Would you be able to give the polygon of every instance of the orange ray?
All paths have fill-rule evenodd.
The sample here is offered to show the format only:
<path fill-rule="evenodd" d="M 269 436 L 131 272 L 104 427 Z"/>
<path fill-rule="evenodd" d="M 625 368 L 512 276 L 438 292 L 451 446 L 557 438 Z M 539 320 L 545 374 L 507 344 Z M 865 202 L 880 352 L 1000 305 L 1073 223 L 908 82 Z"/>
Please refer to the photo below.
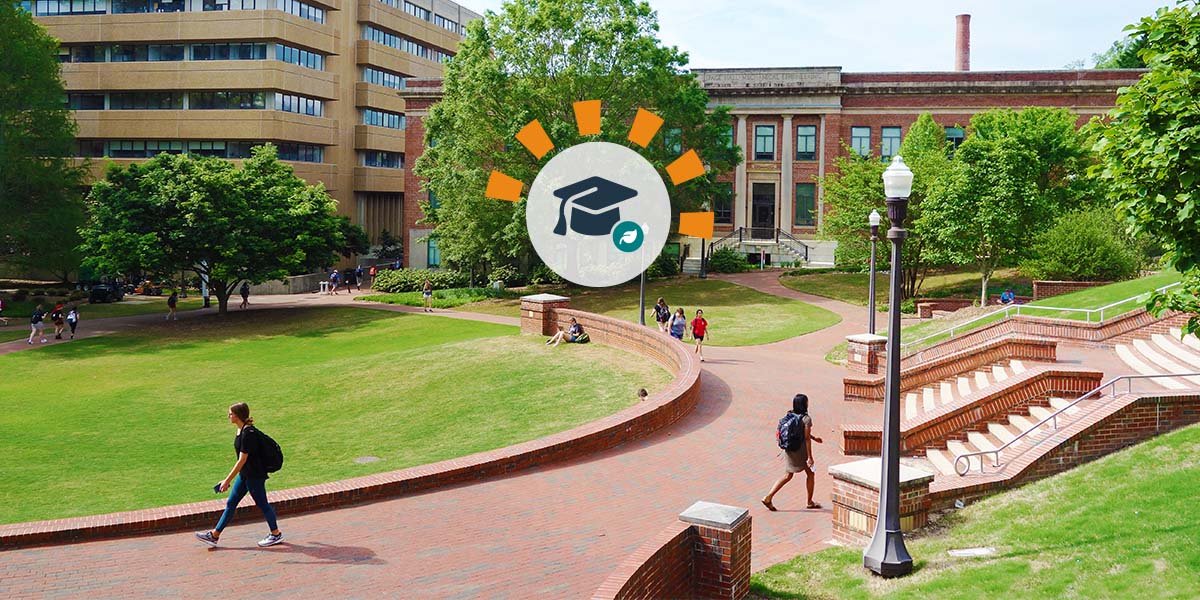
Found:
<path fill-rule="evenodd" d="M 663 123 L 663 119 L 652 113 L 643 109 L 639 108 L 628 136 L 629 140 L 642 147 L 646 147 L 656 134 Z"/>
<path fill-rule="evenodd" d="M 595 135 L 601 133 L 601 100 L 578 101 L 573 104 L 575 114 L 580 135 Z"/>
<path fill-rule="evenodd" d="M 537 158 L 540 159 L 548 152 L 554 148 L 554 144 L 550 139 L 538 120 L 535 119 L 526 125 L 521 131 L 516 134 L 516 138 Z"/>
<path fill-rule="evenodd" d="M 705 168 L 694 150 L 690 150 L 668 165 L 666 169 L 674 185 L 679 185 L 685 182 L 705 174 Z"/>
<path fill-rule="evenodd" d="M 714 222 L 714 212 L 694 212 L 692 213 L 680 213 L 679 232 L 682 235 L 687 235 L 711 240 L 713 236 Z"/>
<path fill-rule="evenodd" d="M 513 202 L 520 201 L 520 196 L 524 183 L 497 170 L 493 170 L 490 175 L 485 194 L 485 197 Z"/>

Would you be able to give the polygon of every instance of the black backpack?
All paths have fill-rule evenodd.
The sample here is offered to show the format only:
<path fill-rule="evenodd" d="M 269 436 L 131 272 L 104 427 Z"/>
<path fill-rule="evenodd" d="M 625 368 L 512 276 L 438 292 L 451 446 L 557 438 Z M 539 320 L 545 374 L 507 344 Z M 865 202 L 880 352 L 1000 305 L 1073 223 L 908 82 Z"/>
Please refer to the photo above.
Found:
<path fill-rule="evenodd" d="M 254 430 L 261 439 L 260 444 L 262 453 L 259 459 L 261 465 L 267 473 L 273 473 L 279 471 L 282 467 L 284 460 L 283 452 L 280 446 L 274 439 L 255 427 Z"/>
<path fill-rule="evenodd" d="M 778 422 L 777 433 L 777 443 L 780 448 L 786 450 L 791 451 L 800 449 L 803 442 L 804 429 L 801 416 L 793 412 L 789 412 Z"/>

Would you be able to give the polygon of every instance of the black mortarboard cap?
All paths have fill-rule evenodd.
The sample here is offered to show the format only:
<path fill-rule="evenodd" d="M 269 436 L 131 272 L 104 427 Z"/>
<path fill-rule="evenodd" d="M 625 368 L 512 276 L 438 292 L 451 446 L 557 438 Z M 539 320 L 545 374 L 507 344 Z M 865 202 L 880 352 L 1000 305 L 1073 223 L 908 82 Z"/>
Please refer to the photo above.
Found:
<path fill-rule="evenodd" d="M 636 190 L 597 176 L 593 176 L 554 191 L 554 195 L 561 200 L 559 218 L 553 233 L 559 235 L 566 235 L 566 209 L 568 204 L 572 205 L 570 228 L 580 234 L 592 236 L 609 235 L 620 220 L 619 203 L 637 196 Z"/>

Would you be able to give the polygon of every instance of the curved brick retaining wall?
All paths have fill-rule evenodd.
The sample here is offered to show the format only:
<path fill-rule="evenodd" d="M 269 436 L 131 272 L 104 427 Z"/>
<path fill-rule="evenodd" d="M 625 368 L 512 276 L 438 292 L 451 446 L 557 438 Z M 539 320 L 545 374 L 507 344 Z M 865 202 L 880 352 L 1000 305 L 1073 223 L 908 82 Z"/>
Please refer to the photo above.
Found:
<path fill-rule="evenodd" d="M 388 498 L 493 477 L 601 451 L 644 436 L 670 424 L 687 414 L 699 400 L 700 366 L 694 354 L 670 337 L 650 334 L 652 330 L 616 319 L 556 307 L 546 313 L 564 320 L 574 315 L 584 326 L 594 340 L 651 358 L 675 376 L 670 386 L 628 409 L 570 430 L 520 444 L 427 465 L 339 481 L 272 492 L 271 502 L 281 515 L 323 509 Z M 56 520 L 0 525 L 0 549 L 208 527 L 216 521 L 224 507 L 224 498 L 182 505 Z M 237 513 L 239 519 L 259 514 L 248 495 Z"/>

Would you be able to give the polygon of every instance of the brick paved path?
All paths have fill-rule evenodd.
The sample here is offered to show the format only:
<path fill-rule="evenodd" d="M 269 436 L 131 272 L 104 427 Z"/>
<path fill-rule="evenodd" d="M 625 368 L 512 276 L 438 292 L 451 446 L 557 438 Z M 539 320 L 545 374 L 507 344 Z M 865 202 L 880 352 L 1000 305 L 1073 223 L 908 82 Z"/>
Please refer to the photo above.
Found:
<path fill-rule="evenodd" d="M 847 335 L 866 330 L 864 309 L 788 290 L 769 271 L 722 277 L 756 289 L 809 302 L 839 313 L 844 320 L 834 327 L 782 342 L 755 347 L 706 349 L 702 401 L 694 412 L 666 432 L 587 458 L 480 483 L 336 510 L 280 517 L 287 544 L 261 551 L 253 543 L 267 532 L 262 521 L 242 522 L 225 530 L 220 549 L 210 550 L 195 542 L 189 532 L 0 552 L 0 597 L 195 597 L 230 594 L 279 597 L 530 598 L 575 598 L 588 596 L 620 560 L 698 499 L 750 508 L 754 518 L 753 567 L 756 571 L 801 553 L 823 548 L 830 536 L 827 465 L 842 462 L 836 434 L 841 422 L 880 423 L 880 407 L 841 402 L 842 369 L 824 362 L 823 355 Z M 768 513 L 758 501 L 782 471 L 774 438 L 774 425 L 799 390 L 811 395 L 816 434 L 826 439 L 815 447 L 818 498 L 827 508 L 817 511 L 803 510 L 803 480 L 796 479 L 775 498 L 780 512 Z M 271 303 L 324 304 L 348 302 L 348 298 L 305 296 Z M 719 336 L 721 313 L 706 314 Z M 113 318 L 112 328 L 135 326 L 141 317 L 132 317 L 127 325 Z M 461 318 L 492 318 L 440 311 Z M 194 313 L 181 313 L 181 318 L 201 318 Z M 253 306 L 268 304 L 261 296 Z"/>

